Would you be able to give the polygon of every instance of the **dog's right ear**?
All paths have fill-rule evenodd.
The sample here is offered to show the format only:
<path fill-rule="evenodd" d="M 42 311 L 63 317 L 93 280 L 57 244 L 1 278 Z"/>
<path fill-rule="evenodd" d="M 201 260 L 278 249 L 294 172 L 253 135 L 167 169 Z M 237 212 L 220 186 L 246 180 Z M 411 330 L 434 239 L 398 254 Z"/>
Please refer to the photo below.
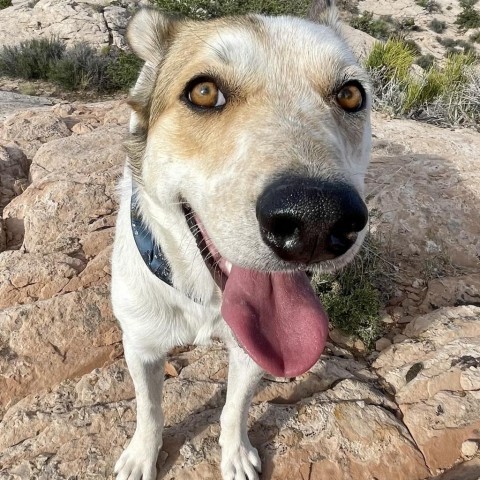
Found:
<path fill-rule="evenodd" d="M 340 23 L 338 15 L 338 11 L 335 4 L 335 0 L 313 0 L 308 14 L 308 18 L 313 21 L 319 23 L 326 25 L 338 32 L 340 31 Z"/>
<path fill-rule="evenodd" d="M 168 17 L 155 8 L 147 7 L 139 10 L 131 19 L 127 28 L 127 39 L 130 46 L 137 56 L 153 65 L 157 65 L 165 55 L 169 44 L 177 29 L 177 21 Z"/>

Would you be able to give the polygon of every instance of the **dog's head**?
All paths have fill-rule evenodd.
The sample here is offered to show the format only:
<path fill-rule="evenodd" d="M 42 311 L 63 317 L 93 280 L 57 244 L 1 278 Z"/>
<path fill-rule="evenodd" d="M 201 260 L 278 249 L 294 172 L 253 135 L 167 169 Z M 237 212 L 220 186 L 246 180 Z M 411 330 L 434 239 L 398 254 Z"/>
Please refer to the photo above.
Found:
<path fill-rule="evenodd" d="M 132 125 L 133 139 L 129 148 L 130 166 L 150 198 L 159 205 L 183 204 L 192 230 L 208 247 L 209 255 L 221 269 L 219 282 L 224 284 L 233 266 L 256 272 L 302 271 L 306 269 L 331 269 L 342 265 L 352 258 L 362 242 L 367 221 L 367 210 L 362 199 L 364 177 L 370 154 L 370 83 L 342 38 L 333 1 L 316 0 L 311 8 L 311 20 L 288 17 L 268 17 L 253 15 L 200 22 L 168 18 L 156 10 L 144 9 L 135 15 L 127 29 L 130 46 L 146 62 L 129 101 L 136 113 Z"/>

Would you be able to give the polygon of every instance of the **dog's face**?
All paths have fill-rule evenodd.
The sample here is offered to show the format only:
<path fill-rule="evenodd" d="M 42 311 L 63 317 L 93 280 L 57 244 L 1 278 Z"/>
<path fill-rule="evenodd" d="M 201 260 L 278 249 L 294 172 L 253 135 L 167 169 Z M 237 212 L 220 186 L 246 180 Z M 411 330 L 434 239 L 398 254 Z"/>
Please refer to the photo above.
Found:
<path fill-rule="evenodd" d="M 137 113 L 136 140 L 130 148 L 130 157 L 133 170 L 154 202 L 179 208 L 178 203 L 185 202 L 207 242 L 228 262 L 250 269 L 273 271 L 312 268 L 329 269 L 340 266 L 352 258 L 362 242 L 367 218 L 366 208 L 362 200 L 364 177 L 370 154 L 370 86 L 366 75 L 336 32 L 335 19 L 325 24 L 296 18 L 251 16 L 234 19 L 200 22 L 171 20 L 148 8 L 135 17 L 129 28 L 129 39 L 133 49 L 147 62 L 132 94 L 131 103 Z"/>

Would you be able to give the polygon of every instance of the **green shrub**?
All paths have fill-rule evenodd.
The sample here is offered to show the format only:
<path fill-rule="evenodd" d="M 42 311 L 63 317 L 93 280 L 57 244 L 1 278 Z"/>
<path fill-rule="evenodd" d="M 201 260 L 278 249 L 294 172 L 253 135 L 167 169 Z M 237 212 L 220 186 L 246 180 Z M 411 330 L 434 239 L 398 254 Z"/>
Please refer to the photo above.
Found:
<path fill-rule="evenodd" d="M 185 0 L 181 1 L 175 0 L 152 0 L 153 3 L 163 10 L 172 13 L 194 18 L 201 19 L 213 18 L 228 15 L 237 15 L 255 12 L 270 15 L 290 15 L 305 16 L 311 4 L 310 0 L 300 0 L 293 2 L 289 0 L 244 0 L 240 2 L 233 0 Z"/>
<path fill-rule="evenodd" d="M 15 78 L 34 79 L 47 79 L 49 70 L 52 63 L 56 62 L 63 54 L 65 50 L 65 45 L 57 39 L 51 38 L 49 39 L 35 39 L 22 42 L 16 46 L 6 46 L 0 52 L 0 74 Z"/>
<path fill-rule="evenodd" d="M 455 22 L 458 26 L 461 31 L 465 31 L 469 29 L 476 28 L 480 28 L 480 12 L 473 7 L 474 3 L 469 2 L 467 3 L 463 2 L 462 10 L 457 16 Z"/>
<path fill-rule="evenodd" d="M 433 31 L 438 34 L 442 33 L 446 30 L 447 26 L 446 22 L 442 21 L 439 20 L 435 18 L 429 24 L 429 28 Z"/>
<path fill-rule="evenodd" d="M 478 3 L 478 0 L 459 0 L 459 4 L 463 9 L 467 8 L 471 8 L 475 6 L 474 5 Z"/>
<path fill-rule="evenodd" d="M 109 60 L 108 56 L 99 54 L 91 47 L 85 43 L 79 43 L 66 51 L 62 58 L 54 64 L 49 72 L 49 79 L 58 84 L 67 90 L 85 90 L 89 88 L 100 91 L 111 90 L 111 83 L 107 71 Z"/>
<path fill-rule="evenodd" d="M 125 52 L 121 50 L 118 50 L 113 53 L 109 51 L 110 59 L 107 68 L 107 72 L 106 72 L 110 82 L 110 88 L 116 90 L 126 90 L 133 86 L 138 76 L 141 67 L 143 63 L 137 56 L 129 52 Z"/>
<path fill-rule="evenodd" d="M 469 52 L 465 53 L 456 52 L 448 56 L 442 68 L 436 65 L 430 57 L 424 74 L 413 73 L 411 69 L 413 54 L 410 47 L 399 40 L 391 40 L 384 45 L 376 45 L 372 51 L 366 62 L 374 82 L 375 92 L 375 105 L 388 111 L 395 115 L 405 115 L 415 118 L 423 112 L 430 121 L 444 126 L 449 125 L 476 125 L 480 119 L 480 76 L 476 70 L 471 68 L 475 61 L 475 55 Z"/>
<path fill-rule="evenodd" d="M 372 347 L 376 339 L 380 336 L 381 330 L 379 315 L 380 308 L 392 294 L 392 277 L 393 267 L 384 257 L 380 243 L 371 235 L 367 235 L 364 245 L 353 262 L 340 271 L 333 274 L 325 274 L 315 275 L 312 281 L 314 288 L 320 297 L 332 324 L 347 333 L 360 338 L 368 347 Z"/>
<path fill-rule="evenodd" d="M 0 0 L 0 10 L 12 6 L 12 1 L 10 0 Z"/>
<path fill-rule="evenodd" d="M 386 81 L 394 78 L 401 81 L 405 80 L 408 76 L 415 57 L 415 52 L 410 45 L 406 44 L 403 40 L 391 38 L 385 44 L 381 43 L 376 43 L 366 61 L 366 67 L 373 70 L 381 70 Z"/>
<path fill-rule="evenodd" d="M 415 60 L 415 63 L 425 70 L 426 70 L 430 69 L 433 65 L 435 60 L 435 57 L 431 54 L 425 54 L 427 55 L 422 55 Z"/>
<path fill-rule="evenodd" d="M 67 49 L 64 43 L 54 39 L 36 39 L 23 42 L 16 46 L 7 46 L 0 50 L 0 74 L 15 78 L 49 80 L 59 85 L 66 90 L 82 90 L 89 89 L 100 92 L 126 89 L 132 86 L 138 75 L 142 63 L 135 55 L 123 51 L 117 48 L 109 48 L 99 53 L 84 42 Z"/>
<path fill-rule="evenodd" d="M 363 31 L 376 38 L 382 40 L 386 40 L 390 36 L 392 28 L 384 19 L 374 19 L 373 13 L 365 11 L 360 15 L 355 17 L 350 20 L 350 25 L 355 28 L 359 30 Z"/>
<path fill-rule="evenodd" d="M 429 13 L 440 12 L 442 11 L 440 6 L 437 1 L 431 0 L 415 0 L 415 3 L 423 8 Z"/>

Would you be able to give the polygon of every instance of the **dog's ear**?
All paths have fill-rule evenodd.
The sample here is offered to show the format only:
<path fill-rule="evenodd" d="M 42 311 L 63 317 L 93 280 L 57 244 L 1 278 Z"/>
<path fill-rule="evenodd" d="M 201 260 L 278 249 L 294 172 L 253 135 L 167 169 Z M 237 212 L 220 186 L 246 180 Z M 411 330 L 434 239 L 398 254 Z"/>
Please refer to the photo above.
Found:
<path fill-rule="evenodd" d="M 127 39 L 130 46 L 137 56 L 153 65 L 157 65 L 164 56 L 173 37 L 177 29 L 177 21 L 163 14 L 157 9 L 150 7 L 146 7 L 139 10 L 131 19 L 127 28 Z"/>
<path fill-rule="evenodd" d="M 308 17 L 309 19 L 318 23 L 324 24 L 330 27 L 336 31 L 340 33 L 341 26 L 340 21 L 338 15 L 338 11 L 335 4 L 335 0 L 313 0 L 309 12 Z"/>

